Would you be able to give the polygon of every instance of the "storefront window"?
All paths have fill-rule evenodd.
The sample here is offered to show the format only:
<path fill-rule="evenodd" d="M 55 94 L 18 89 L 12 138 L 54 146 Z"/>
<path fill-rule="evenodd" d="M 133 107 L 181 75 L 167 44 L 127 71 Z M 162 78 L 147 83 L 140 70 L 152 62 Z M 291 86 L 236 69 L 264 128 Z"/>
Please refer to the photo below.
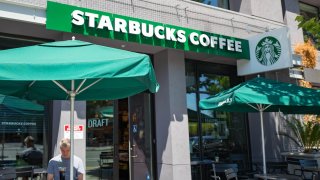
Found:
<path fill-rule="evenodd" d="M 198 116 L 197 112 L 196 93 L 187 93 L 188 110 L 189 122 L 189 126 L 190 144 L 190 148 L 191 158 L 194 159 L 199 159 L 200 157 L 200 147 L 198 135 L 198 122 L 197 118 Z"/>
<path fill-rule="evenodd" d="M 205 160 L 210 160 L 214 161 L 218 160 L 223 163 L 238 163 L 240 169 L 248 167 L 248 148 L 246 122 L 246 113 L 235 113 L 221 112 L 210 110 L 201 110 L 198 108 L 199 100 L 203 99 L 227 89 L 241 82 L 240 78 L 236 76 L 236 67 L 223 65 L 204 63 L 198 63 L 191 61 L 187 61 L 186 64 L 187 100 L 189 127 L 189 139 L 191 158 L 191 162 L 197 162 Z M 207 172 L 199 172 L 202 171 L 206 171 L 209 169 L 203 168 L 197 168 L 196 166 L 192 167 L 192 172 L 193 180 L 209 173 Z M 239 162 L 239 157 L 242 157 L 242 162 Z M 233 158 L 237 156 L 237 160 Z"/>
<path fill-rule="evenodd" d="M 47 135 L 47 116 L 45 116 L 44 106 L 38 103 L 7 96 L 0 95 L 0 143 L 0 167 L 15 167 L 17 172 L 22 167 L 46 167 L 47 163 L 47 156 L 48 148 L 46 139 Z"/>
<path fill-rule="evenodd" d="M 109 179 L 113 179 L 114 157 L 114 141 L 114 110 L 113 101 L 104 100 L 106 101 L 87 101 L 86 115 L 87 119 L 87 125 L 86 148 L 86 164 L 87 178 L 92 179 L 105 178 Z"/>
<path fill-rule="evenodd" d="M 48 151 L 49 153 L 47 137 L 48 139 L 48 123 L 49 115 L 47 109 L 47 102 L 41 102 L 26 100 L 10 96 L 0 95 L 0 167 L 5 167 L 14 171 L 19 179 L 20 178 L 24 177 L 23 172 L 31 172 L 33 168 L 46 168 L 48 161 Z M 37 40 L 33 38 L 19 37 L 14 35 L 4 34 L 0 34 L 0 50 L 22 47 L 47 42 L 47 40 Z"/>
<path fill-rule="evenodd" d="M 222 8 L 227 9 L 229 9 L 229 1 L 227 0 L 192 0 L 194 1 L 209 5 Z"/>

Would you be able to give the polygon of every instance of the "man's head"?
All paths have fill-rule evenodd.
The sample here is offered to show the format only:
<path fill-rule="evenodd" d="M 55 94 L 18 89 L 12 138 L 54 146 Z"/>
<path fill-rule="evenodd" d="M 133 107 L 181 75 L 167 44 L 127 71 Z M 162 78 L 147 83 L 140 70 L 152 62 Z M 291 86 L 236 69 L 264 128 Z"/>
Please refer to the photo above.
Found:
<path fill-rule="evenodd" d="M 27 148 L 32 147 L 34 147 L 34 138 L 31 136 L 27 136 L 24 141 L 24 142 L 27 147 Z"/>
<path fill-rule="evenodd" d="M 61 156 L 64 158 L 70 158 L 70 146 L 71 148 L 70 140 L 66 138 L 65 138 L 61 140 L 60 143 L 60 148 Z"/>

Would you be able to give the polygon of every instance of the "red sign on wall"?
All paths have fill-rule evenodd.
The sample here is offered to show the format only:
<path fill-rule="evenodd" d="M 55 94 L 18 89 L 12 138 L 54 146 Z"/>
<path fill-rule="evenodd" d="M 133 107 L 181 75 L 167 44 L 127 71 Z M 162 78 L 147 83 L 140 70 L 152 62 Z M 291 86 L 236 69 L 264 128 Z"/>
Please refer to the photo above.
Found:
<path fill-rule="evenodd" d="M 83 131 L 84 126 L 82 125 L 75 125 L 74 127 L 74 131 Z M 68 124 L 64 125 L 64 131 L 70 131 L 70 126 L 71 125 Z"/>
<path fill-rule="evenodd" d="M 74 139 L 83 139 L 84 137 L 84 125 L 74 125 Z M 64 138 L 70 138 L 70 126 L 71 125 L 68 124 L 64 125 Z"/>

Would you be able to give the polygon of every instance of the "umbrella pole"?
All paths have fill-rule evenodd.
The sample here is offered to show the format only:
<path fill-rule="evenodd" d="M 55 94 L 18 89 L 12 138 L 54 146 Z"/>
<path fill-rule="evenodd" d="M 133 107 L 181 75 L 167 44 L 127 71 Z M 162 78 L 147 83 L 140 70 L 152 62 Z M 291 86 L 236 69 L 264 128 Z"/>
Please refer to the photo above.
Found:
<path fill-rule="evenodd" d="M 71 87 L 71 91 L 69 92 L 70 96 L 70 141 L 71 145 L 70 154 L 70 180 L 75 178 L 73 178 L 74 171 L 73 167 L 74 161 L 74 108 L 75 98 L 76 94 L 74 90 L 74 80 L 72 80 Z"/>
<path fill-rule="evenodd" d="M 263 117 L 263 112 L 262 108 L 259 108 L 260 116 L 261 132 L 262 147 L 263 163 L 263 174 L 266 174 L 266 164 L 265 149 L 265 145 L 264 132 Z"/>

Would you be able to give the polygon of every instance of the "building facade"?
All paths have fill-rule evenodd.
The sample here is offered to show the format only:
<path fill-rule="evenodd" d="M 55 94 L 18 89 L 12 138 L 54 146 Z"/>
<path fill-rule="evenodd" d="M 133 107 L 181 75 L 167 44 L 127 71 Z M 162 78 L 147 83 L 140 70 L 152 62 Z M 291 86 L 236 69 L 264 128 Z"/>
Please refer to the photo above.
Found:
<path fill-rule="evenodd" d="M 237 56 L 236 41 L 242 42 L 241 54 L 253 48 L 244 46 L 246 40 L 254 36 L 282 28 L 287 26 L 290 37 L 290 48 L 304 41 L 302 30 L 297 28 L 296 16 L 300 14 L 306 17 L 319 16 L 320 3 L 316 0 L 268 0 L 226 0 L 206 1 L 172 0 L 155 1 L 149 0 L 127 0 L 111 1 L 97 0 L 93 1 L 85 0 L 59 0 L 52 2 L 57 8 L 48 9 L 48 2 L 44 0 L 27 1 L 4 0 L 0 2 L 0 49 L 6 49 L 34 45 L 47 42 L 76 39 L 116 48 L 147 54 L 151 57 L 160 87 L 159 93 L 153 94 L 145 92 L 128 98 L 114 101 L 76 101 L 75 123 L 77 127 L 75 145 L 75 154 L 85 161 L 86 179 L 143 179 L 178 180 L 205 179 L 206 168 L 199 168 L 199 163 L 208 160 L 227 162 L 237 162 L 242 169 L 250 169 L 253 163 L 261 161 L 260 121 L 257 113 L 228 113 L 199 110 L 198 103 L 202 99 L 257 76 L 257 73 L 243 76 L 237 75 L 237 60 L 246 58 Z M 25 122 L 33 121 L 34 128 L 27 126 L 10 128 L 10 123 L 2 126 L 2 143 L 1 166 L 13 165 L 18 166 L 16 154 L 24 149 L 23 140 L 28 135 L 34 136 L 36 145 L 43 153 L 43 162 L 41 166 L 46 167 L 48 160 L 59 153 L 59 140 L 67 136 L 70 110 L 68 101 L 38 102 L 46 107 L 41 116 L 31 117 L 32 113 L 28 112 L 16 114 Z M 97 14 L 112 17 L 110 23 L 116 21 L 113 17 L 133 20 L 170 28 L 161 30 L 155 39 L 174 39 L 173 36 L 162 34 L 180 28 L 186 31 L 192 30 L 218 38 L 225 38 L 226 43 L 233 42 L 225 52 L 212 52 L 186 45 L 182 47 L 167 41 L 151 41 L 133 36 L 122 36 L 116 32 L 116 26 L 110 35 L 99 32 L 99 18 L 91 21 Z M 276 135 L 281 130 L 285 129 L 285 125 L 281 120 L 281 116 L 277 113 L 264 113 L 264 120 L 267 161 L 282 161 L 281 152 L 297 150 L 292 142 Z M 305 78 L 303 74 L 296 75 L 291 67 L 259 73 L 261 76 L 285 82 L 297 83 L 297 79 Z M 73 25 L 71 29 L 64 29 L 63 22 L 70 21 L 81 24 L 80 14 L 88 24 L 79 29 Z M 214 44 L 213 39 L 194 37 L 195 44 L 208 46 Z M 16 122 L 17 118 L 0 113 L 0 122 Z M 70 14 L 63 14 L 69 8 L 80 8 L 77 15 L 70 19 Z M 111 28 L 107 18 L 100 27 Z M 310 78 L 316 86 L 319 79 L 310 74 Z M 294 66 L 298 66 L 300 62 L 293 62 Z M 94 31 L 91 26 L 97 26 Z M 8 113 L 8 108 L 2 111 Z M 183 41 L 182 35 L 179 41 Z"/>

